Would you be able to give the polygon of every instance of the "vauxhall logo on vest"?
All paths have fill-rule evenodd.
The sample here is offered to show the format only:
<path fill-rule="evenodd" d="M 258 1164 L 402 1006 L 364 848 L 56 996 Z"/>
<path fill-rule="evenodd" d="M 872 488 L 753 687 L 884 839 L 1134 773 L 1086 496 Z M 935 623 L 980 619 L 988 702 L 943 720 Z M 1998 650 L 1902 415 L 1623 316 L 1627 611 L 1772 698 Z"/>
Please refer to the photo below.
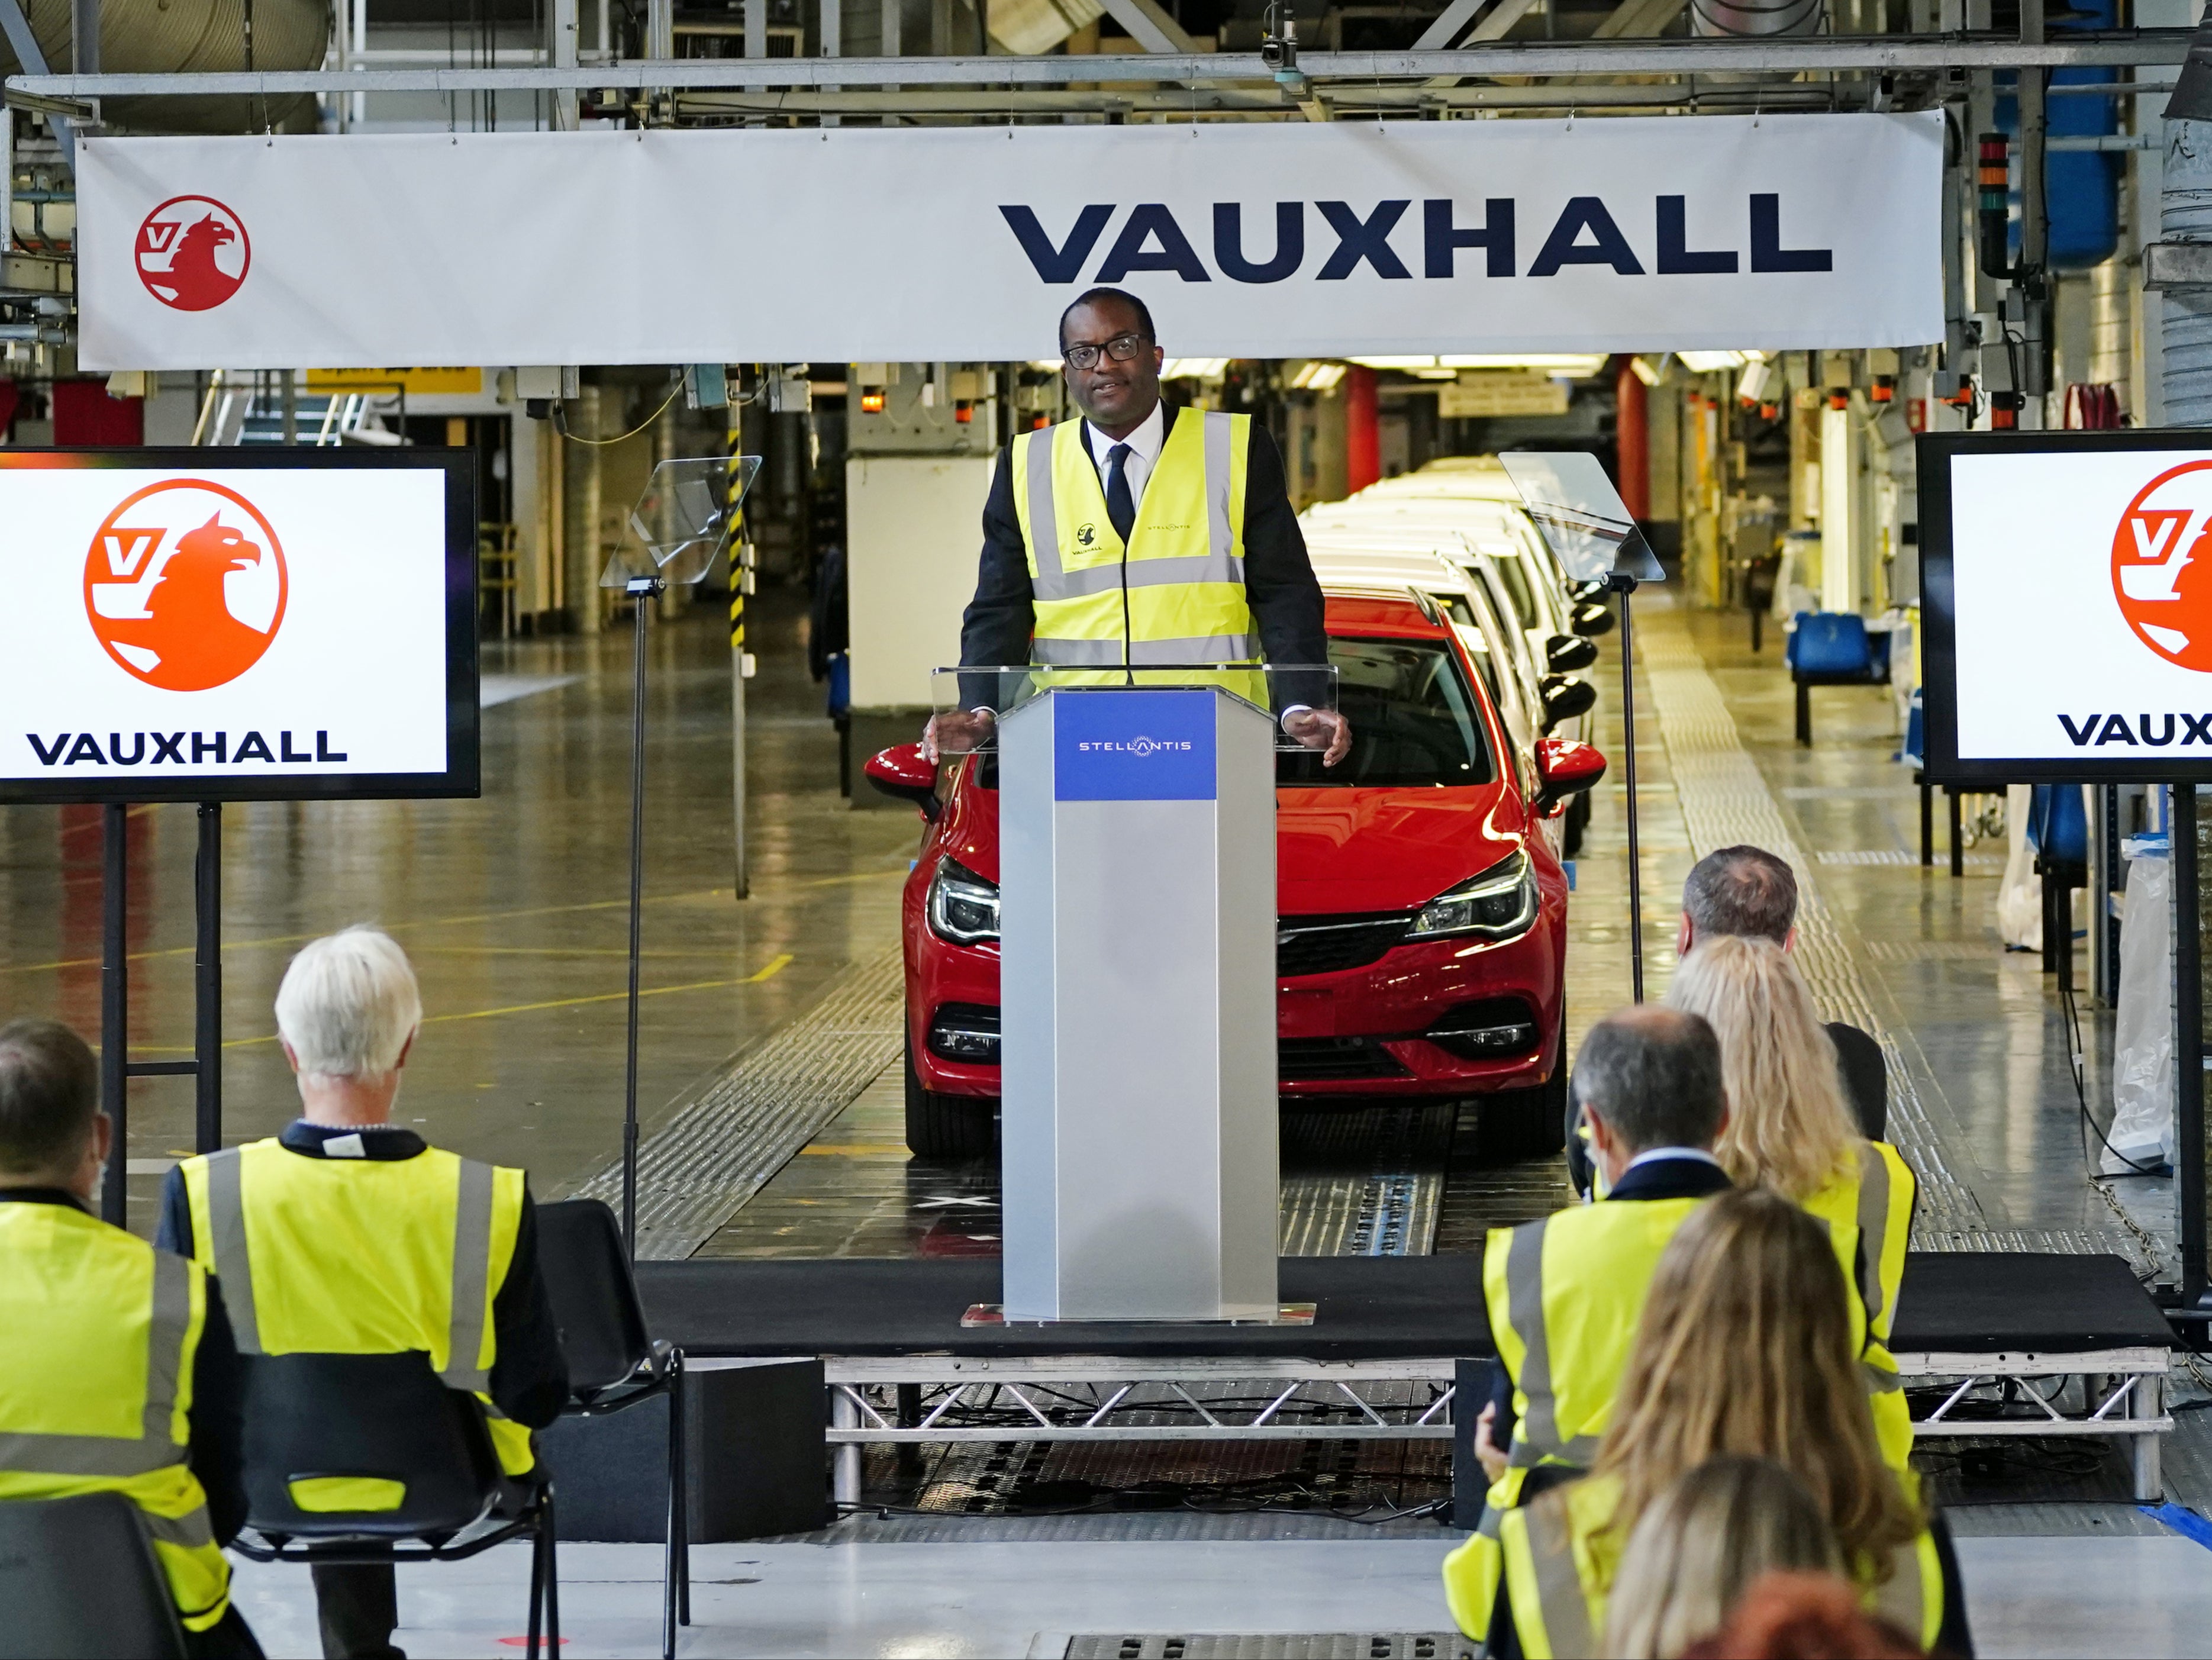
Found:
<path fill-rule="evenodd" d="M 1699 201 L 1698 223 L 1737 228 L 1711 246 L 1691 246 L 1689 198 L 1662 194 L 1649 201 L 1576 195 L 1548 222 L 1528 223 L 1512 197 L 1487 198 L 1480 219 L 1466 219 L 1450 198 L 1396 199 L 1363 204 L 1338 200 L 1278 202 L 1270 228 L 1247 227 L 1243 203 L 1212 203 L 1209 222 L 1188 223 L 1163 203 L 1139 203 L 1129 209 L 1109 242 L 1106 234 L 1121 209 L 1112 204 L 1086 204 L 1064 234 L 1049 231 L 1030 204 L 1000 204 L 998 210 L 1040 281 L 1052 284 L 1121 282 L 1135 272 L 1167 272 L 1191 283 L 1275 283 L 1307 273 L 1318 282 L 1344 281 L 1362 269 L 1385 280 L 1443 280 L 1478 271 L 1489 278 L 1553 278 L 1569 267 L 1599 265 L 1621 277 L 1828 272 L 1834 267 L 1831 248 L 1785 246 L 1780 193 L 1753 193 L 1733 201 Z"/>
<path fill-rule="evenodd" d="M 2142 487 L 2118 520 L 2111 550 L 2112 584 L 2118 609 L 2139 642 L 2151 653 L 2179 667 L 2212 674 L 2212 462 L 2195 461 L 2163 471 Z M 2100 713 L 2057 717 L 2075 747 L 2200 745 L 2212 748 L 2212 713 Z"/>
<path fill-rule="evenodd" d="M 98 526 L 86 555 L 82 581 L 84 613 L 92 634 L 116 670 L 144 685 L 170 693 L 199 694 L 236 682 L 259 662 L 279 635 L 289 597 L 283 550 L 275 528 L 257 506 L 239 491 L 202 479 L 169 479 L 139 489 L 119 501 Z M 331 750 L 328 732 L 316 732 L 314 750 L 300 747 L 292 731 L 190 730 L 26 734 L 43 767 L 176 765 L 182 768 L 252 762 L 343 761 L 346 755 Z"/>

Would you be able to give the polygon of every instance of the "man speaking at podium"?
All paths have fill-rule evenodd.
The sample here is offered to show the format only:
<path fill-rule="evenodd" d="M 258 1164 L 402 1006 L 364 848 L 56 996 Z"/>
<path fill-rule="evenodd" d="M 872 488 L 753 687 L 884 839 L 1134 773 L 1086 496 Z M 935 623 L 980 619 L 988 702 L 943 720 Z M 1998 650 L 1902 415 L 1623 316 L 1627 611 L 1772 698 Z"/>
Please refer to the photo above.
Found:
<path fill-rule="evenodd" d="M 1320 665 L 1328 661 L 1323 600 L 1288 497 L 1282 461 L 1270 435 L 1245 415 L 1164 408 L 1158 376 L 1164 359 L 1148 308 L 1133 294 L 1094 287 L 1067 307 L 1059 326 L 1064 376 L 1081 418 L 1016 436 L 1000 459 L 983 514 L 984 543 L 977 590 L 963 620 L 963 667 L 1141 668 L 1147 666 Z M 1292 690 L 1280 716 L 1285 730 L 1334 766 L 1349 750 L 1352 734 L 1341 714 L 1298 702 Z M 929 758 L 975 747 L 994 721 L 995 698 L 969 696 L 973 708 L 935 715 L 923 737 Z"/>

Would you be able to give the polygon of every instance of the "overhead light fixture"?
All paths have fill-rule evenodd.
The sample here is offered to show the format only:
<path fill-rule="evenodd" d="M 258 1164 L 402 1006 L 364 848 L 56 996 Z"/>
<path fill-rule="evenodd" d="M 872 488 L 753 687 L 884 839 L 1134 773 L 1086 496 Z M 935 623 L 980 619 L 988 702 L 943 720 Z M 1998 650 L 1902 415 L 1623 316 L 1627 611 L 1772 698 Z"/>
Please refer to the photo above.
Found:
<path fill-rule="evenodd" d="M 1647 387 L 1656 387 L 1662 382 L 1664 376 L 1665 354 L 1656 359 L 1646 356 L 1636 356 L 1630 360 L 1630 368 L 1638 380 Z"/>
<path fill-rule="evenodd" d="M 1694 374 L 1701 374 L 1731 371 L 1743 367 L 1747 359 L 1746 354 L 1734 350 L 1685 350 L 1675 354 L 1686 368 Z"/>
<path fill-rule="evenodd" d="M 1353 356 L 1350 362 L 1372 369 L 1415 373 L 1429 369 L 1481 369 L 1523 372 L 1562 378 L 1589 378 L 1600 373 L 1609 358 L 1606 353 L 1524 353 L 1489 355 L 1451 355 L 1434 356 Z"/>
<path fill-rule="evenodd" d="M 1165 360 L 1161 369 L 1161 378 L 1164 380 L 1191 379 L 1205 380 L 1219 378 L 1224 374 L 1230 360 L 1224 357 L 1211 358 L 1172 358 Z"/>
<path fill-rule="evenodd" d="M 1458 371 L 1451 368 L 1437 368 L 1412 371 L 1415 377 L 1423 380 L 1455 382 L 1459 379 Z"/>
<path fill-rule="evenodd" d="M 1291 389 L 1321 392 L 1329 392 L 1340 382 L 1346 372 L 1346 365 L 1338 362 L 1308 360 L 1294 374 L 1291 382 Z"/>

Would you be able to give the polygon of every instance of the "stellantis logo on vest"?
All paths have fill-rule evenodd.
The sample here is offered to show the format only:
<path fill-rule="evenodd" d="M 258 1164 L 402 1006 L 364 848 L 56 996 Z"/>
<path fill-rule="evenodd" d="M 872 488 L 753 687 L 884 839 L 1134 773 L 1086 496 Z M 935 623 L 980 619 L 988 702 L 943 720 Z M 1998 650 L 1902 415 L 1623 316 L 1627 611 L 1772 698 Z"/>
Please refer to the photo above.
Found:
<path fill-rule="evenodd" d="M 1054 796 L 1056 800 L 1211 800 L 1216 794 L 1215 696 L 1205 689 L 1087 689 L 1054 699 Z"/>
<path fill-rule="evenodd" d="M 1311 203 L 1334 241 L 1313 277 L 1322 282 L 1346 280 L 1363 265 L 1383 279 L 1412 280 L 1407 256 L 1416 240 L 1422 278 L 1451 279 L 1460 251 L 1480 249 L 1484 276 L 1549 277 L 1572 265 L 1606 265 L 1620 277 L 1734 274 L 1747 268 L 1753 274 L 1831 271 L 1832 251 L 1784 246 L 1779 194 L 1754 192 L 1747 197 L 1743 244 L 1693 249 L 1689 246 L 1686 196 L 1660 195 L 1650 216 L 1622 202 L 1619 212 L 1599 196 L 1571 197 L 1524 267 L 1519 261 L 1523 242 L 1514 198 L 1487 198 L 1480 223 L 1462 223 L 1451 198 L 1422 201 L 1419 234 L 1392 240 L 1414 204 L 1409 199 L 1382 200 L 1364 211 L 1344 200 Z M 1195 283 L 1214 280 L 1187 229 L 1165 204 L 1141 203 L 1133 206 L 1090 280 L 1114 284 L 1137 272 L 1164 271 Z M 1307 203 L 1276 204 L 1273 252 L 1262 260 L 1248 252 L 1240 203 L 1212 205 L 1211 245 L 1215 269 L 1236 283 L 1272 284 L 1299 274 L 1307 265 Z M 1028 204 L 1000 204 L 999 210 L 1042 283 L 1076 283 L 1119 209 L 1116 204 L 1084 206 L 1065 238 L 1056 242 Z"/>

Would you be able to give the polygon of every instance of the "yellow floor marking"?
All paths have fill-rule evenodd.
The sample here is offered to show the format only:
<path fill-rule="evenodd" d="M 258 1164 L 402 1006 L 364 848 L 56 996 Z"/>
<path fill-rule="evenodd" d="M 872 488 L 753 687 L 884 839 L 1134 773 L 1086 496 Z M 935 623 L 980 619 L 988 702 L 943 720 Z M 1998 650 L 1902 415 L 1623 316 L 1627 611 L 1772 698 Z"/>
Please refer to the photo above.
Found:
<path fill-rule="evenodd" d="M 628 991 L 615 992 L 468 1012 L 426 1017 L 423 1025 L 493 1018 L 519 1013 L 578 1006 L 627 1000 Z M 641 989 L 641 999 L 675 994 L 761 983 L 775 976 L 795 959 L 791 954 L 784 952 L 751 976 Z M 225 1049 L 267 1044 L 276 1041 L 273 1033 L 254 1037 L 228 1040 L 222 1046 Z M 187 1046 L 133 1046 L 133 1054 L 188 1054 L 193 1051 Z"/>
<path fill-rule="evenodd" d="M 808 1146 L 800 1150 L 802 1154 L 828 1156 L 863 1157 L 894 1157 L 903 1160 L 909 1156 L 908 1149 L 902 1144 L 883 1143 L 874 1144 Z"/>
<path fill-rule="evenodd" d="M 620 899 L 408 921 L 389 921 L 382 926 L 397 936 L 411 929 L 453 927 L 529 917 L 625 908 L 629 900 Z M 223 948 L 228 952 L 302 944 L 323 935 L 320 932 L 256 939 L 226 940 Z M 99 958 L 88 958 L 0 967 L 0 974 L 15 974 L 100 965 Z M 685 902 L 729 895 L 730 890 L 713 889 L 647 898 L 647 905 Z M 126 960 L 138 962 L 193 955 L 196 946 L 181 946 L 131 953 Z"/>

